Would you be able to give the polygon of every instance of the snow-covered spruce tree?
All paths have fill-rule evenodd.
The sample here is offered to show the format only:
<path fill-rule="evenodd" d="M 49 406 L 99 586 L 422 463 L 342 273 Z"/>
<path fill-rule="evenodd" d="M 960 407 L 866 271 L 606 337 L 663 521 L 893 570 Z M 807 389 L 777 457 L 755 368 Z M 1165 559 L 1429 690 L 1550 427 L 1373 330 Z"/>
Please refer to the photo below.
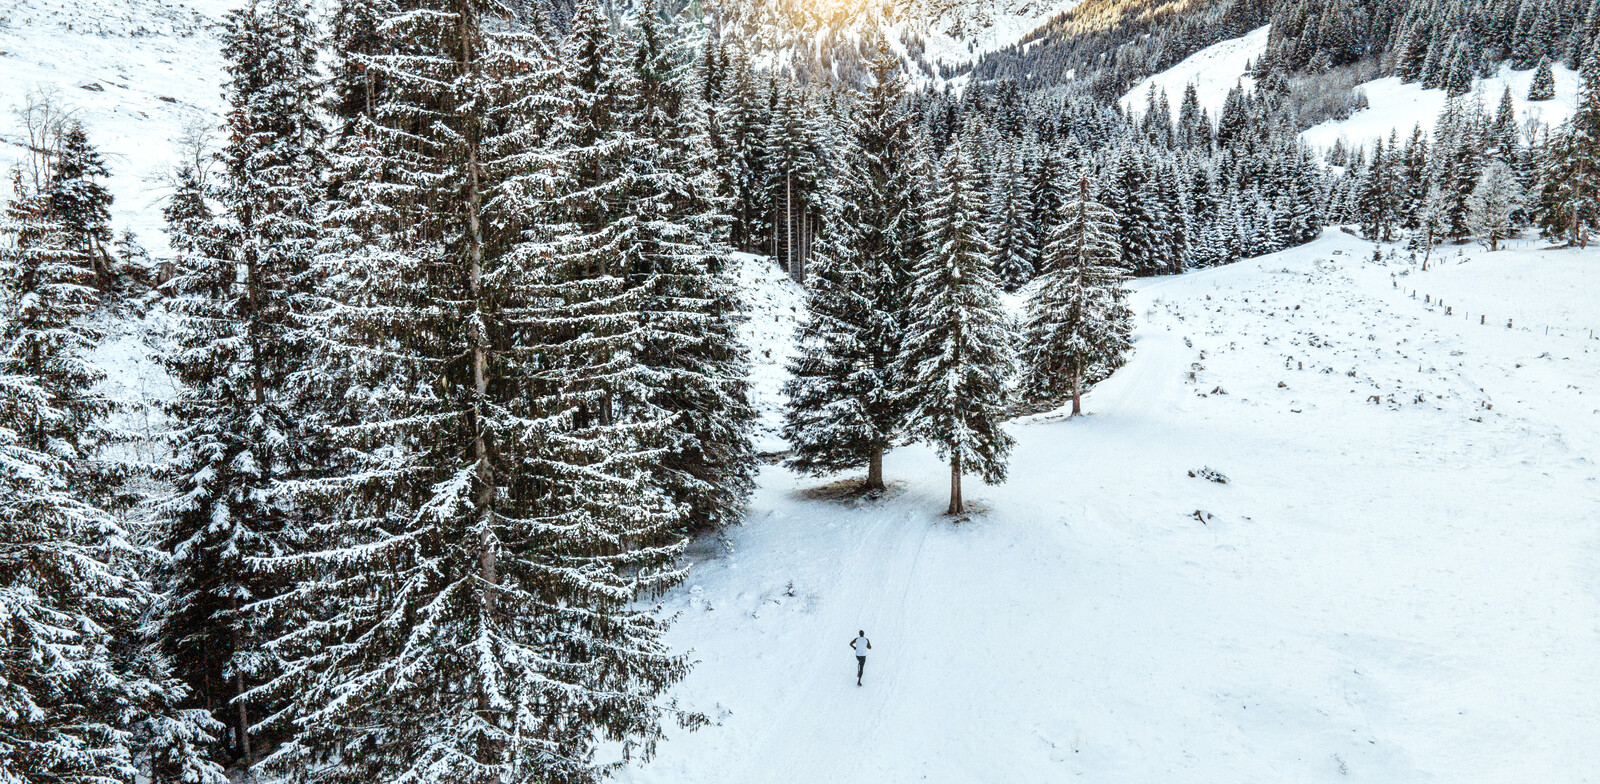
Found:
<path fill-rule="evenodd" d="M 364 238 L 327 255 L 315 362 L 343 383 L 334 414 L 360 413 L 331 429 L 341 471 L 289 485 L 322 518 L 307 552 L 266 562 L 276 571 L 305 577 L 284 594 L 256 605 L 264 613 L 300 606 L 319 616 L 271 643 L 287 668 L 260 692 L 293 700 L 279 718 L 292 722 L 296 736 L 265 761 L 269 769 L 293 782 L 587 783 L 601 780 L 612 766 L 595 756 L 603 741 L 625 756 L 650 753 L 666 713 L 654 698 L 684 674 L 688 662 L 662 644 L 663 618 L 633 600 L 676 583 L 680 514 L 650 475 L 665 417 L 651 405 L 635 350 L 642 338 L 618 254 L 562 216 L 587 202 L 559 142 L 595 109 L 572 103 L 584 90 L 561 90 L 555 55 L 518 29 L 509 7 L 472 2 L 424 3 L 382 21 L 382 44 L 361 60 L 386 81 L 385 97 L 335 164 L 345 174 L 334 228 Z M 572 65 L 610 22 L 592 1 L 580 7 L 564 59 Z M 619 192 L 602 183 L 597 199 Z"/>
<path fill-rule="evenodd" d="M 1120 365 L 1131 344 L 1131 313 L 1124 304 L 1123 280 L 1126 274 L 1115 237 L 1116 217 L 1107 208 L 1091 200 L 1087 176 L 1080 178 L 1077 197 L 1063 206 L 1063 216 L 1045 256 L 1043 273 L 1028 304 L 1022 356 L 1025 370 L 1021 385 L 1023 393 L 1031 399 L 1054 401 L 1070 394 L 1073 416 L 1081 413 L 1081 385 L 1103 378 Z"/>
<path fill-rule="evenodd" d="M 82 433 L 104 409 L 73 405 L 101 376 L 81 358 L 95 338 L 80 325 L 97 304 L 92 267 L 66 246 L 65 230 L 54 220 L 45 196 L 31 189 L 19 173 L 13 180 L 14 196 L 0 224 L 0 300 L 5 309 L 0 359 L 0 619 L 0 766 L 21 782 L 42 782 L 81 778 L 131 782 L 134 775 L 128 737 L 116 710 L 121 684 L 112 662 L 104 622 L 126 588 L 108 560 L 110 543 L 125 536 L 102 510 L 71 490 L 87 456 Z"/>
<path fill-rule="evenodd" d="M 1536 102 L 1550 100 L 1555 97 L 1555 86 L 1552 68 L 1549 58 L 1541 58 L 1530 85 L 1527 100 Z"/>
<path fill-rule="evenodd" d="M 628 204 L 636 219 L 635 256 L 629 260 L 628 284 L 640 290 L 641 363 L 650 369 L 651 403 L 671 418 L 666 448 L 658 460 L 660 475 L 672 500 L 684 510 L 692 530 L 713 530 L 736 522 L 754 485 L 755 456 L 751 433 L 757 415 L 747 396 L 748 358 L 736 332 L 742 309 L 722 236 L 727 222 L 714 168 L 715 152 L 693 119 L 702 115 L 686 88 L 684 59 L 661 22 L 653 3 L 644 3 L 637 18 L 628 113 L 639 143 L 631 162 L 633 182 Z"/>
<path fill-rule="evenodd" d="M 1508 86 L 1503 90 L 1501 98 L 1497 106 L 1493 121 L 1487 131 L 1487 153 L 1515 170 L 1521 160 L 1521 142 L 1522 132 L 1516 117 L 1513 97 Z"/>
<path fill-rule="evenodd" d="M 819 236 L 806 289 L 807 317 L 800 326 L 797 338 L 799 351 L 789 366 L 791 377 L 784 385 L 786 400 L 783 435 L 793 451 L 787 463 L 796 470 L 817 475 L 868 466 L 867 489 L 883 488 L 882 455 L 890 448 L 899 423 L 899 409 L 889 369 L 877 369 L 871 346 L 873 327 L 895 322 L 895 314 L 880 311 L 876 295 L 879 282 L 865 273 L 859 253 L 857 206 L 841 193 L 850 189 L 844 180 L 860 172 L 852 167 L 826 182 L 822 195 L 824 230 Z"/>
<path fill-rule="evenodd" d="M 1583 21 L 1572 37 L 1566 57 L 1568 67 L 1574 70 L 1580 70 L 1586 57 L 1600 46 L 1600 0 L 1590 0 L 1587 12 L 1583 15 Z"/>
<path fill-rule="evenodd" d="M 1029 221 L 1025 172 L 1019 143 L 1013 141 L 1004 144 L 997 156 L 996 167 L 992 173 L 988 200 L 991 219 L 991 243 L 994 247 L 996 272 L 1006 290 L 1013 291 L 1028 283 L 1034 277 L 1035 267 Z"/>
<path fill-rule="evenodd" d="M 981 183 L 970 162 L 964 140 L 956 136 L 940 164 L 936 192 L 925 214 L 927 250 L 917 265 L 908 332 L 899 362 L 909 408 L 906 428 L 913 437 L 932 445 L 951 467 L 950 515 L 964 512 L 961 485 L 963 474 L 974 473 L 990 484 L 1002 483 L 1013 439 L 1002 428 L 1005 406 L 1005 380 L 1013 369 L 1009 323 L 1000 301 L 983 220 L 984 207 Z"/>
<path fill-rule="evenodd" d="M 216 221 L 208 198 L 215 193 L 201 168 L 185 161 L 172 172 L 173 190 L 162 210 L 170 245 L 176 253 L 179 265 L 187 263 L 195 256 L 206 254 L 219 255 L 225 252 L 217 243 L 222 241 L 221 228 Z"/>
<path fill-rule="evenodd" d="M 55 219 L 48 192 L 28 186 L 18 174 L 13 197 L 0 221 L 0 494 L 0 651 L 0 769 L 20 783 L 172 781 L 178 775 L 195 784 L 219 784 L 226 779 L 199 753 L 216 728 L 206 714 L 172 710 L 185 688 L 167 676 L 164 663 L 141 633 L 140 618 L 154 598 L 142 575 L 151 565 L 150 553 L 101 506 L 115 481 L 94 462 L 105 437 L 100 422 L 112 405 L 92 391 L 103 375 L 84 358 L 98 336 L 86 322 L 99 303 L 92 263 L 78 252 L 70 231 Z"/>
<path fill-rule="evenodd" d="M 816 210 L 815 197 L 825 175 L 818 130 L 813 123 L 809 90 L 791 78 L 784 82 L 779 90 L 765 138 L 763 156 L 767 169 L 765 200 L 773 212 L 772 233 L 773 255 L 795 280 L 804 283 L 804 268 L 812 238 Z"/>
<path fill-rule="evenodd" d="M 1175 245 L 1171 222 L 1177 217 L 1169 214 L 1160 193 L 1161 182 L 1145 151 L 1138 147 L 1122 147 L 1111 153 L 1112 157 L 1105 170 L 1099 200 L 1119 217 L 1118 242 L 1124 249 L 1124 257 L 1133 273 L 1144 276 L 1179 272 L 1184 249 Z"/>
<path fill-rule="evenodd" d="M 1175 139 L 1179 147 L 1205 154 L 1210 152 L 1212 132 L 1211 122 L 1206 110 L 1200 105 L 1195 85 L 1191 83 L 1186 86 L 1179 113 L 1176 130 Z"/>
<path fill-rule="evenodd" d="M 159 505 L 162 547 L 170 556 L 159 635 L 177 673 L 192 691 L 191 705 L 206 708 L 231 728 L 230 758 L 248 766 L 279 737 L 255 740 L 252 717 L 276 712 L 278 705 L 248 706 L 242 695 L 274 674 L 271 660 L 259 654 L 260 643 L 274 636 L 264 617 L 245 608 L 282 590 L 282 577 L 253 567 L 251 559 L 287 555 L 301 538 L 296 511 L 275 493 L 278 483 L 298 478 L 309 467 L 300 426 L 303 413 L 289 381 L 309 357 L 298 315 L 308 309 L 322 163 L 319 145 L 322 135 L 313 103 L 319 78 L 310 10 L 297 0 L 259 0 L 226 18 L 222 52 L 228 61 L 228 142 L 221 155 L 223 183 L 210 189 L 224 213 L 213 217 L 192 167 L 178 172 L 179 188 L 167 210 L 179 256 L 177 275 L 167 286 L 178 322 L 172 349 L 162 360 L 182 388 L 166 409 L 177 426 L 168 436 L 175 453 L 168 473 L 174 492 Z"/>
<path fill-rule="evenodd" d="M 1399 181 L 1393 168 L 1390 155 L 1392 148 L 1386 148 L 1381 139 L 1374 144 L 1368 167 L 1362 178 L 1358 199 L 1358 208 L 1361 215 L 1362 232 L 1367 239 L 1384 242 L 1392 241 L 1397 219 L 1399 195 L 1396 190 Z"/>
<path fill-rule="evenodd" d="M 1544 152 L 1537 220 L 1547 236 L 1565 236 L 1571 244 L 1587 248 L 1591 231 L 1600 230 L 1600 53 L 1591 53 L 1584 65 L 1577 109 L 1569 121 L 1552 134 Z"/>
<path fill-rule="evenodd" d="M 1312 241 L 1320 235 L 1328 217 L 1327 199 L 1321 186 L 1321 171 L 1310 148 L 1297 142 L 1285 163 L 1291 177 L 1285 188 L 1289 214 L 1289 233 L 1287 240 L 1290 245 L 1299 245 Z"/>
<path fill-rule="evenodd" d="M 93 391 L 105 374 L 87 360 L 87 355 L 102 336 L 89 319 L 100 304 L 93 261 L 81 248 L 71 230 L 61 222 L 50 202 L 51 191 L 32 191 L 19 175 L 13 180 L 13 200 L 7 205 L 0 233 L 0 291 L 4 291 L 5 318 L 0 320 L 0 372 L 25 377 L 45 395 L 53 415 L 18 422 L 22 443 L 67 461 L 72 483 L 82 502 L 99 503 L 110 490 L 111 477 L 92 460 L 107 438 L 101 420 L 114 409 L 111 401 Z"/>
<path fill-rule="evenodd" d="M 1028 247 L 1033 259 L 1038 259 L 1045 251 L 1045 245 L 1050 245 L 1050 234 L 1061 217 L 1061 205 L 1067 201 L 1061 191 L 1062 178 L 1066 178 L 1067 166 L 1058 146 L 1052 142 L 1038 142 L 1038 153 L 1029 158 L 1027 193 L 1027 224 L 1030 234 Z"/>
<path fill-rule="evenodd" d="M 0 621 L 0 771 L 17 784 L 56 784 L 63 781 L 133 782 L 137 780 L 221 784 L 227 779 L 198 753 L 214 728 L 205 714 L 155 714 L 182 685 L 146 680 L 122 658 L 139 641 L 125 637 L 150 595 L 124 565 L 131 552 L 130 537 L 111 516 L 81 499 L 72 487 L 73 461 L 50 446 L 41 449 L 29 443 L 30 422 L 67 414 L 53 405 L 51 395 L 25 375 L 5 373 L 0 374 Z"/>
<path fill-rule="evenodd" d="M 97 149 L 91 144 L 81 123 L 72 120 L 66 124 L 52 162 L 52 176 L 45 194 L 53 219 L 60 223 L 65 245 L 89 263 L 95 272 L 95 282 L 102 293 L 110 292 L 117 282 L 121 267 L 115 256 L 109 209 L 112 199 L 110 192 L 96 179 L 109 177 L 110 173 Z"/>
<path fill-rule="evenodd" d="M 1470 236 L 1467 202 L 1482 170 L 1483 160 L 1482 148 L 1485 119 L 1477 108 L 1459 100 L 1450 100 L 1435 127 L 1435 143 L 1428 174 L 1430 181 L 1439 184 L 1446 208 L 1441 216 L 1445 226 L 1445 236 L 1460 242 Z"/>
<path fill-rule="evenodd" d="M 1522 190 L 1510 168 L 1500 160 L 1491 160 L 1484 170 L 1469 200 L 1469 218 L 1473 233 L 1493 251 L 1497 251 L 1500 241 L 1516 236 L 1516 228 L 1512 220 L 1515 213 L 1523 207 L 1525 201 Z"/>
<path fill-rule="evenodd" d="M 1458 36 L 1452 43 L 1451 52 L 1444 66 L 1441 86 L 1450 97 L 1463 97 L 1471 92 L 1476 68 L 1476 62 L 1469 43 Z"/>
<path fill-rule="evenodd" d="M 773 209 L 765 202 L 767 169 L 764 131 L 769 121 L 769 108 L 764 99 L 744 48 L 734 45 L 730 59 L 724 127 L 727 147 L 725 166 L 731 215 L 730 240 L 735 249 L 758 252 L 769 245 L 765 243 Z"/>
<path fill-rule="evenodd" d="M 1419 249 L 1423 251 L 1422 265 L 1424 272 L 1428 269 L 1432 251 L 1434 247 L 1444 235 L 1445 227 L 1445 218 L 1448 208 L 1447 200 L 1442 190 L 1436 185 L 1430 185 L 1417 210 L 1416 226 L 1412 231 L 1411 243 L 1413 251 Z"/>
<path fill-rule="evenodd" d="M 903 415 L 894 366 L 902 341 L 910 272 L 904 262 L 905 254 L 915 246 L 911 170 L 915 156 L 903 107 L 904 83 L 897 61 L 882 44 L 870 67 L 873 79 L 853 119 L 854 133 L 841 157 L 840 169 L 823 193 L 824 215 L 816 249 L 817 280 L 807 282 L 808 319 L 800 329 L 801 352 L 791 366 L 792 378 L 786 385 L 785 436 L 794 450 L 789 464 L 798 470 L 819 474 L 866 466 L 868 490 L 884 488 L 883 455 L 892 445 Z"/>

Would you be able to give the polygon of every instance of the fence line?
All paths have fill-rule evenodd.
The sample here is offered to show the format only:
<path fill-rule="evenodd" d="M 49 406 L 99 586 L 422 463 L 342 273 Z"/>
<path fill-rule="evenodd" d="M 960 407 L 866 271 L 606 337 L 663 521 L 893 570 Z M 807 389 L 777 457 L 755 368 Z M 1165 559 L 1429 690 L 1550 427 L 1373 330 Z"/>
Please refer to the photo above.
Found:
<path fill-rule="evenodd" d="M 1525 324 L 1520 331 L 1531 332 L 1542 326 L 1544 335 L 1551 335 L 1553 328 L 1558 336 L 1567 337 L 1575 336 L 1584 339 L 1600 340 L 1592 327 L 1575 327 L 1553 326 L 1548 324 L 1532 326 Z M 1431 308 L 1443 308 L 1443 316 L 1453 316 L 1453 306 L 1447 305 L 1442 298 L 1426 293 L 1421 293 L 1422 301 Z M 1513 330 L 1517 329 L 1514 318 L 1507 316 L 1504 327 Z M 1488 326 L 1487 315 L 1481 312 L 1479 325 Z M 1415 301 L 1419 296 L 1419 289 L 1413 289 L 1409 297 Z M 1471 312 L 1463 311 L 1463 318 L 1470 322 Z M 1393 280 L 1393 288 L 1400 289 L 1399 280 Z"/>

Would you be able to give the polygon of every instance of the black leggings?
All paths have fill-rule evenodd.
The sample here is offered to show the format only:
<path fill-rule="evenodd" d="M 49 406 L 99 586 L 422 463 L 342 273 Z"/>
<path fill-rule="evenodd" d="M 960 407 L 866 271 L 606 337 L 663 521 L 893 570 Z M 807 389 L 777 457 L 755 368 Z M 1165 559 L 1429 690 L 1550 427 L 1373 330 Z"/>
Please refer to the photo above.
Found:
<path fill-rule="evenodd" d="M 858 682 L 862 677 L 866 660 L 866 656 L 857 656 L 858 666 Z"/>

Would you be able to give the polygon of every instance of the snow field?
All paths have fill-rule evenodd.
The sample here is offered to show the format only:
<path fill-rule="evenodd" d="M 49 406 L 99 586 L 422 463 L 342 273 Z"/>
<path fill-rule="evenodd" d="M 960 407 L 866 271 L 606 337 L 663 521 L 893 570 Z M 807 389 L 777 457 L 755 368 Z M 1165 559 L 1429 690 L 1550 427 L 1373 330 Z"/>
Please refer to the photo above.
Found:
<path fill-rule="evenodd" d="M 730 550 L 697 564 L 687 585 L 665 601 L 682 616 L 670 637 L 701 661 L 675 695 L 716 724 L 666 741 L 656 761 L 624 771 L 627 782 L 817 782 L 838 776 L 877 781 L 1376 781 L 1587 781 L 1600 766 L 1600 682 L 1592 665 L 1600 655 L 1596 460 L 1600 458 L 1600 341 L 1471 323 L 1409 298 L 1411 283 L 1528 313 L 1584 315 L 1600 252 L 1476 249 L 1423 274 L 1400 259 L 1374 264 L 1371 244 L 1333 230 L 1307 247 L 1176 278 L 1141 281 L 1132 303 L 1140 319 L 1133 361 L 1090 394 L 1084 419 L 1047 414 L 1012 424 L 1018 443 L 1007 485 L 966 489 L 978 512 L 959 524 L 942 516 L 949 472 L 923 447 L 898 449 L 887 461 L 892 488 L 883 500 L 841 498 L 836 483 L 766 468 L 746 525 L 729 533 Z M 856 688 L 849 640 L 861 628 L 874 640 L 864 688 Z M 1187 476 L 1207 466 L 1227 476 L 1228 485 Z"/>
<path fill-rule="evenodd" d="M 1057 15 L 1068 12 L 1083 0 L 994 0 L 985 7 L 980 7 L 981 15 L 989 24 L 964 37 L 953 36 L 940 29 L 917 29 L 916 25 L 901 23 L 895 27 L 909 27 L 924 38 L 926 58 L 930 63 L 960 64 L 974 62 L 983 55 L 1013 45 Z M 890 39 L 898 43 L 899 34 L 893 34 Z"/>
<path fill-rule="evenodd" d="M 1246 74 L 1247 67 L 1265 53 L 1271 26 L 1263 26 L 1241 37 L 1218 42 L 1194 54 L 1169 69 L 1140 81 L 1119 100 L 1123 108 L 1138 116 L 1144 112 L 1150 86 L 1166 93 L 1175 119 L 1187 85 L 1195 83 L 1200 103 L 1216 121 L 1230 90 L 1238 84 L 1251 88 L 1255 80 Z M 1417 124 L 1430 133 L 1448 98 L 1442 89 L 1424 89 L 1420 83 L 1403 84 L 1398 77 L 1388 77 L 1361 84 L 1370 106 L 1343 120 L 1322 123 L 1303 132 L 1301 137 L 1314 147 L 1329 148 L 1339 139 L 1360 147 L 1395 130 L 1403 137 Z M 1526 99 L 1535 70 L 1516 71 L 1504 63 L 1496 77 L 1475 81 L 1474 93 L 1492 113 L 1506 87 L 1510 87 L 1519 122 L 1533 120 L 1553 128 L 1570 118 L 1576 106 L 1579 74 L 1559 64 L 1551 65 L 1556 87 L 1555 98 L 1534 103 Z"/>
<path fill-rule="evenodd" d="M 1303 132 L 1302 139 L 1316 147 L 1330 147 L 1342 137 L 1348 145 L 1364 146 L 1379 137 L 1387 138 L 1391 130 L 1397 131 L 1402 139 L 1419 123 L 1425 132 L 1431 132 L 1447 101 L 1445 90 L 1424 89 L 1420 83 L 1402 84 L 1398 77 L 1388 77 L 1363 84 L 1360 88 L 1366 92 L 1370 106 L 1344 120 L 1325 122 Z M 1555 98 L 1547 101 L 1531 102 L 1526 100 L 1535 70 L 1515 71 L 1507 64 L 1503 64 L 1496 78 L 1476 80 L 1473 93 L 1492 115 L 1505 89 L 1509 86 L 1519 122 L 1525 124 L 1531 119 L 1554 128 L 1567 120 L 1576 109 L 1579 75 L 1559 64 L 1552 65 L 1556 88 Z"/>
<path fill-rule="evenodd" d="M 1209 112 L 1214 123 L 1219 116 L 1229 92 L 1236 86 L 1253 87 L 1254 79 L 1246 74 L 1248 66 L 1266 52 L 1270 26 L 1263 26 L 1239 38 L 1225 40 L 1204 48 L 1169 69 L 1140 81 L 1119 101 L 1126 110 L 1139 115 L 1144 113 L 1150 87 L 1154 85 L 1158 93 L 1165 90 L 1174 120 L 1182 102 L 1187 85 L 1195 84 L 1200 105 Z"/>

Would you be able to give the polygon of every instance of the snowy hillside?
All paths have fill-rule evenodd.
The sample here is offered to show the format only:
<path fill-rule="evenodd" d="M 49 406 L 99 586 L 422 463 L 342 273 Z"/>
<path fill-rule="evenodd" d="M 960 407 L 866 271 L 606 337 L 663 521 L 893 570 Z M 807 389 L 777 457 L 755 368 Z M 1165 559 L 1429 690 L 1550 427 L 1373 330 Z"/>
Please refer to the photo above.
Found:
<path fill-rule="evenodd" d="M 1175 117 L 1188 84 L 1195 84 L 1200 104 L 1215 118 L 1220 113 L 1229 91 L 1237 85 L 1252 86 L 1255 80 L 1246 74 L 1248 67 L 1264 53 L 1267 46 L 1270 26 L 1263 26 L 1242 37 L 1222 41 L 1205 48 L 1166 70 L 1139 82 L 1121 99 L 1122 107 L 1142 115 L 1151 85 L 1159 92 L 1165 91 Z"/>
<path fill-rule="evenodd" d="M 923 22 L 919 21 L 901 22 L 899 26 L 906 31 L 925 37 L 927 58 L 930 62 L 952 64 L 972 62 L 987 53 L 996 51 L 1016 43 L 1049 19 L 1078 5 L 1083 0 L 1006 0 L 983 4 L 958 26 L 943 21 Z"/>
<path fill-rule="evenodd" d="M 30 92 L 48 94 L 83 121 L 93 142 L 100 146 L 114 175 L 106 183 L 116 198 L 112 211 L 115 230 L 132 229 L 146 247 L 159 256 L 166 246 L 158 201 L 166 195 L 160 180 L 179 157 L 177 141 L 188 127 L 215 127 L 220 121 L 223 68 L 215 26 L 235 0 L 9 0 L 0 6 L 0 169 L 7 171 L 20 156 L 19 124 L 11 111 L 24 105 Z M 9 179 L 0 191 L 10 193 Z"/>
<path fill-rule="evenodd" d="M 1245 69 L 1266 51 L 1270 27 L 1264 26 L 1242 37 L 1219 42 L 1195 54 L 1167 70 L 1139 82 L 1121 98 L 1121 106 L 1136 114 L 1143 114 L 1151 85 L 1166 93 L 1175 116 L 1187 85 L 1195 84 L 1201 106 L 1217 117 L 1229 92 L 1237 83 L 1249 87 L 1254 82 Z M 1358 87 L 1368 97 L 1369 107 L 1344 120 L 1325 122 L 1305 131 L 1301 137 L 1314 146 L 1328 147 L 1341 138 L 1348 143 L 1363 144 L 1397 129 L 1403 135 L 1417 123 L 1430 132 L 1448 97 L 1442 89 L 1424 89 L 1420 83 L 1403 84 L 1398 77 L 1389 77 L 1364 83 Z M 1553 68 L 1556 90 L 1553 100 L 1534 102 L 1526 100 L 1534 70 L 1515 71 L 1506 63 L 1495 78 L 1476 80 L 1474 92 L 1492 112 L 1506 87 L 1510 86 L 1519 120 L 1536 120 L 1554 128 L 1571 116 L 1576 103 L 1579 75 L 1557 63 Z"/>
<path fill-rule="evenodd" d="M 857 64 L 880 33 L 908 66 L 912 78 L 921 83 L 943 83 L 940 66 L 954 66 L 972 62 L 984 55 L 1015 44 L 1050 19 L 1077 6 L 1083 0 L 959 0 L 937 3 L 880 3 L 873 0 L 833 0 L 829 2 L 796 4 L 785 0 L 759 0 L 718 6 L 726 35 L 754 44 L 764 64 L 805 69 L 816 67 L 832 69 L 835 76 L 843 76 L 840 70 Z"/>
<path fill-rule="evenodd" d="M 948 473 L 926 448 L 898 449 L 889 460 L 890 495 L 879 501 L 840 499 L 833 484 L 767 467 L 746 525 L 731 532 L 731 552 L 695 566 L 688 585 L 667 600 L 682 616 L 671 637 L 701 661 L 676 694 L 716 724 L 665 742 L 657 761 L 624 773 L 635 784 L 856 780 L 954 782 L 1460 781 L 1580 781 L 1600 764 L 1600 691 L 1593 513 L 1600 496 L 1600 341 L 1587 339 L 1600 313 L 1586 293 L 1600 287 L 1600 252 L 1452 249 L 1426 274 L 1398 259 L 1374 264 L 1371 244 L 1333 231 L 1304 248 L 1185 276 L 1143 282 L 1133 302 L 1140 319 L 1133 361 L 1089 396 L 1087 418 L 1040 417 L 1011 425 L 1018 441 L 1008 485 L 968 490 L 981 512 L 959 525 L 941 516 Z M 875 643 L 860 689 L 847 643 L 861 628 Z M 1228 483 L 1190 476 L 1210 467 Z"/>
<path fill-rule="evenodd" d="M 742 289 L 747 319 L 740 334 L 751 356 L 750 398 L 752 404 L 762 413 L 756 435 L 756 448 L 760 453 L 778 453 L 788 448 L 781 435 L 783 394 L 782 385 L 788 377 L 787 367 L 795 352 L 794 336 L 804 308 L 804 290 L 767 257 L 741 253 L 736 255 L 739 265 L 734 273 Z"/>
<path fill-rule="evenodd" d="M 1366 83 L 1360 87 L 1367 95 L 1369 107 L 1342 121 L 1323 123 L 1304 132 L 1302 138 L 1314 146 L 1328 147 L 1341 138 L 1359 146 L 1397 130 L 1404 137 L 1417 123 L 1430 132 L 1448 100 L 1444 90 L 1423 88 L 1420 83 L 1402 84 L 1398 77 L 1389 77 Z M 1491 112 L 1497 105 L 1506 87 L 1510 87 L 1519 121 L 1536 120 L 1552 127 L 1558 126 L 1572 115 L 1576 104 L 1579 81 L 1578 74 L 1558 64 L 1552 68 L 1556 87 L 1555 97 L 1549 101 L 1531 102 L 1526 99 L 1535 71 L 1514 71 L 1506 63 L 1495 78 L 1476 80 L 1473 92 Z"/>

